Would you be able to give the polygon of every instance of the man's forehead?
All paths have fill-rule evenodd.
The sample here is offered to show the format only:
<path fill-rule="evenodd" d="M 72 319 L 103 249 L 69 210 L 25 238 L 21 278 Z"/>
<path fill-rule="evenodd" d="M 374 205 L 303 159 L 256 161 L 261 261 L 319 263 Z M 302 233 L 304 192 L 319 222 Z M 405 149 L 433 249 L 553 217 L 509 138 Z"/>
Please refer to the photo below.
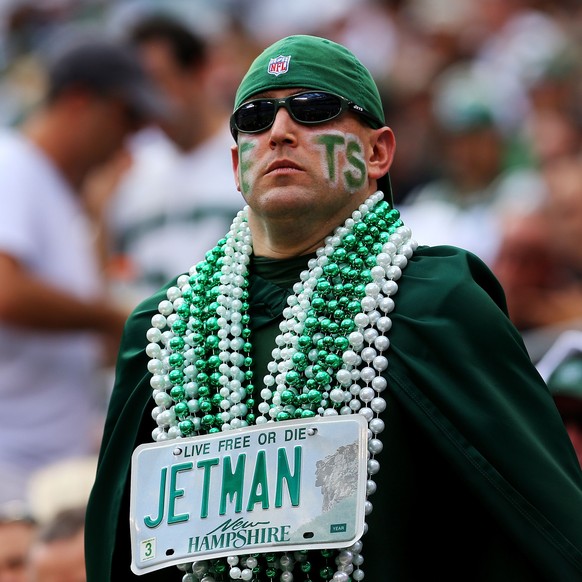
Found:
<path fill-rule="evenodd" d="M 305 92 L 311 90 L 303 87 L 293 88 L 274 89 L 262 91 L 250 97 L 246 102 L 251 101 L 256 99 L 267 98 L 276 98 L 285 97 L 289 95 L 297 94 Z"/>

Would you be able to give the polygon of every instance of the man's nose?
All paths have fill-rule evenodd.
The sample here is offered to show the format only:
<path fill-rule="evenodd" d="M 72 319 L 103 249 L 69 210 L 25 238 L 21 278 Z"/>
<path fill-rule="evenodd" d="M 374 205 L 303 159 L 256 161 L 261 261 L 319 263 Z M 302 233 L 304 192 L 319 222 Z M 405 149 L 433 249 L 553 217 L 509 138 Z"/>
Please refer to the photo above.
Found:
<path fill-rule="evenodd" d="M 293 120 L 288 111 L 284 107 L 280 107 L 276 113 L 274 121 L 269 130 L 270 132 L 270 139 L 272 144 L 294 142 L 296 139 L 297 122 Z"/>

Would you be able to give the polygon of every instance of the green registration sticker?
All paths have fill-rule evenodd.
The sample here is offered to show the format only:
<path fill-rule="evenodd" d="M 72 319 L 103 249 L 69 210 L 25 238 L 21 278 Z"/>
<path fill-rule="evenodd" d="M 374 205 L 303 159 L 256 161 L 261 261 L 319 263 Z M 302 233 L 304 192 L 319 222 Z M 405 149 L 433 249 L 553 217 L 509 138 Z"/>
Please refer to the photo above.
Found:
<path fill-rule="evenodd" d="M 155 559 L 156 555 L 156 538 L 149 538 L 141 541 L 140 546 L 140 559 L 142 562 L 150 560 Z"/>
<path fill-rule="evenodd" d="M 226 432 L 140 445 L 132 456 L 130 515 L 133 573 L 140 575 L 176 564 L 256 552 L 348 547 L 360 538 L 364 532 L 367 465 L 367 422 L 361 414 L 311 418 L 253 426 Z"/>

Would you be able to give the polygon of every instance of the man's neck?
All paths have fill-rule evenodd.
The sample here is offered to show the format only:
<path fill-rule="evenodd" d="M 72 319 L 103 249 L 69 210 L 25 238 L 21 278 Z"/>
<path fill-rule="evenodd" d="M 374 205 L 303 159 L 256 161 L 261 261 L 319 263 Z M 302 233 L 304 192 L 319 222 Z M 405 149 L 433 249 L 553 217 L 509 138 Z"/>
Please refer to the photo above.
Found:
<path fill-rule="evenodd" d="M 312 253 L 325 244 L 325 240 L 337 227 L 342 225 L 368 196 L 370 194 L 362 194 L 359 201 L 351 208 L 346 208 L 333 215 L 322 217 L 306 214 L 266 219 L 258 216 L 250 208 L 248 214 L 248 221 L 253 237 L 253 249 L 255 254 L 260 256 L 279 259 L 283 259 Z"/>
<path fill-rule="evenodd" d="M 192 128 L 188 128 L 184 131 L 176 131 L 175 135 L 169 135 L 170 139 L 174 142 L 175 146 L 184 154 L 190 153 L 200 146 L 214 137 L 225 125 L 225 121 L 223 116 L 211 113 L 188 125 Z"/>

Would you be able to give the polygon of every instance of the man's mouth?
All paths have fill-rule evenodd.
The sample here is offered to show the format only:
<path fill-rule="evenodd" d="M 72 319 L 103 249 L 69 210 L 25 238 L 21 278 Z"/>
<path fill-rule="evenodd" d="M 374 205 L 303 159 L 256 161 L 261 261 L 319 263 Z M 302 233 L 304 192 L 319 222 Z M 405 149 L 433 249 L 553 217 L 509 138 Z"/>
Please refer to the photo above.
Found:
<path fill-rule="evenodd" d="M 267 168 L 266 174 L 277 173 L 283 173 L 287 171 L 301 171 L 302 169 L 298 164 L 290 160 L 284 159 L 280 159 L 282 160 L 277 160 L 271 163 Z"/>

